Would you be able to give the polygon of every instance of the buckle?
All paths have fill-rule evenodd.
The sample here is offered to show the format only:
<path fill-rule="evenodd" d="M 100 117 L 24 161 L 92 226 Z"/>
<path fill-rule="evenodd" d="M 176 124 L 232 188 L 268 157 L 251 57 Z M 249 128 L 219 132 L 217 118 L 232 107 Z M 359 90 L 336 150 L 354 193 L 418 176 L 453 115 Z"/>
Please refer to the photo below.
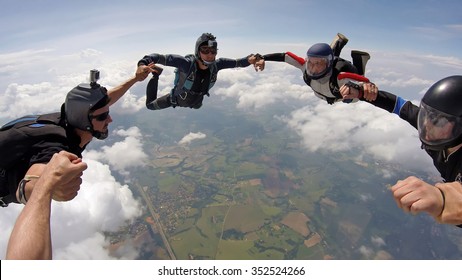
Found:
<path fill-rule="evenodd" d="M 3 207 L 7 207 L 8 206 L 8 202 L 7 204 L 4 200 L 3 202 L 4 197 L 1 197 L 0 200 L 0 206 Z"/>

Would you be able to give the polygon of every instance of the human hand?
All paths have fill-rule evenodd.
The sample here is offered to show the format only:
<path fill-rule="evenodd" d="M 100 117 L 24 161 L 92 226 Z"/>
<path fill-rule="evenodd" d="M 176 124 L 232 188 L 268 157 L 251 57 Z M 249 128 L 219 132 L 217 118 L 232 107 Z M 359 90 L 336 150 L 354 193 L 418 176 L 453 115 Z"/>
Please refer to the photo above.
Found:
<path fill-rule="evenodd" d="M 154 71 L 153 68 L 155 65 L 154 63 L 150 63 L 147 65 L 142 65 L 138 66 L 135 74 L 137 82 L 138 81 L 142 81 L 146 79 L 150 73 Z"/>
<path fill-rule="evenodd" d="M 265 62 L 263 58 L 260 54 L 256 53 L 258 54 L 253 54 L 248 57 L 248 62 L 253 65 L 256 71 L 263 71 L 265 66 Z"/>
<path fill-rule="evenodd" d="M 363 98 L 367 101 L 371 102 L 376 100 L 378 92 L 378 87 L 373 83 L 365 83 L 361 86 L 363 86 Z"/>
<path fill-rule="evenodd" d="M 254 67 L 257 72 L 259 71 L 263 71 L 265 67 L 265 61 L 262 57 L 261 59 L 257 60 L 254 65 Z"/>
<path fill-rule="evenodd" d="M 52 193 L 52 198 L 57 201 L 65 201 L 72 200 L 77 195 L 82 181 L 81 177 L 85 169 L 87 169 L 87 164 L 75 155 L 65 151 L 61 151 L 61 152 L 54 154 L 51 160 L 46 165 L 41 175 L 35 184 L 33 192 L 40 190 Z"/>
<path fill-rule="evenodd" d="M 348 85 L 349 84 L 344 84 L 346 85 L 342 85 L 339 90 L 341 95 L 343 98 L 343 100 L 349 100 L 353 99 L 358 98 L 360 97 L 360 93 L 359 89 Z"/>
<path fill-rule="evenodd" d="M 400 180 L 390 189 L 399 208 L 406 212 L 409 212 L 415 214 L 422 212 L 426 212 L 432 216 L 435 217 L 439 216 L 442 212 L 444 203 L 442 194 L 438 188 L 423 181 L 413 176 L 411 176 L 403 180 Z"/>

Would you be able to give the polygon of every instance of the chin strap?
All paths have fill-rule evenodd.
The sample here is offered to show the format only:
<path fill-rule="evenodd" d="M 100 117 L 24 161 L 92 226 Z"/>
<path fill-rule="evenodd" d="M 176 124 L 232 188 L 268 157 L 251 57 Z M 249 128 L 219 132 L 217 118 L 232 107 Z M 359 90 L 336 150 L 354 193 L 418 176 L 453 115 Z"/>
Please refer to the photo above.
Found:
<path fill-rule="evenodd" d="M 103 140 L 107 138 L 108 136 L 108 132 L 107 130 L 104 132 L 97 131 L 93 130 L 93 127 L 91 130 L 92 136 L 100 140 Z"/>
<path fill-rule="evenodd" d="M 100 140 L 103 140 L 107 138 L 108 137 L 108 133 L 106 131 L 105 133 L 101 132 L 96 132 L 96 131 L 91 134 L 96 138 Z"/>
<path fill-rule="evenodd" d="M 204 60 L 201 58 L 200 59 L 201 63 L 205 66 L 209 67 L 211 65 L 215 63 L 215 59 L 213 62 L 208 62 Z"/>

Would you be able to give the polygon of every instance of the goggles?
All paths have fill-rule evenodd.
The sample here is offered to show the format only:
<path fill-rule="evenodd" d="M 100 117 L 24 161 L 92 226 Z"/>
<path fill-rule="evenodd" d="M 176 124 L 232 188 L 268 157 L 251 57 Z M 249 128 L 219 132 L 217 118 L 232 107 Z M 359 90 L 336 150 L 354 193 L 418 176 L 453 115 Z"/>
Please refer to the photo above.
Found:
<path fill-rule="evenodd" d="M 90 115 L 90 119 L 96 119 L 98 121 L 105 121 L 108 117 L 110 113 L 109 112 L 108 110 L 107 112 L 101 113 L 103 114 L 95 115 Z"/>
<path fill-rule="evenodd" d="M 420 108 L 418 116 L 418 124 L 419 137 L 423 144 L 425 144 L 429 149 L 440 150 L 454 146 L 455 146 L 459 143 L 455 143 L 462 135 L 462 118 L 447 114 L 429 106 L 422 102 Z"/>
<path fill-rule="evenodd" d="M 206 46 L 201 46 L 199 49 L 199 50 L 201 53 L 206 55 L 211 53 L 212 54 L 217 54 L 217 48 L 210 47 Z"/>
<path fill-rule="evenodd" d="M 306 59 L 306 71 L 308 75 L 314 78 L 319 78 L 323 76 L 327 73 L 329 66 L 329 59 L 324 57 L 312 57 L 308 56 Z"/>

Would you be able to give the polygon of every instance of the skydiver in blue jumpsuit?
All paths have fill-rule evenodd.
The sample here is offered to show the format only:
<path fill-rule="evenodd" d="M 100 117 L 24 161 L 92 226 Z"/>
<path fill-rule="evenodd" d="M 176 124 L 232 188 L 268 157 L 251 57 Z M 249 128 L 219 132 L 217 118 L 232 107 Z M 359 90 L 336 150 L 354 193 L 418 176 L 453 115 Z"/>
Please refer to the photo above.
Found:
<path fill-rule="evenodd" d="M 148 84 L 146 92 L 146 107 L 151 110 L 158 110 L 167 108 L 173 106 L 186 107 L 198 109 L 202 106 L 204 95 L 209 95 L 209 91 L 214 85 L 217 80 L 217 72 L 223 69 L 242 67 L 246 67 L 254 63 L 258 60 L 258 56 L 252 54 L 246 57 L 238 59 L 220 58 L 216 60 L 217 50 L 217 44 L 216 37 L 209 33 L 203 33 L 197 40 L 195 46 L 195 53 L 184 57 L 179 55 L 171 54 L 164 55 L 155 53 L 144 56 L 138 63 L 138 67 L 137 72 L 152 72 L 153 76 Z M 163 69 L 159 67 L 148 67 L 150 63 L 160 64 L 168 66 L 176 67 L 174 86 L 170 93 L 161 97 L 157 98 L 158 82 L 158 78 Z"/>

